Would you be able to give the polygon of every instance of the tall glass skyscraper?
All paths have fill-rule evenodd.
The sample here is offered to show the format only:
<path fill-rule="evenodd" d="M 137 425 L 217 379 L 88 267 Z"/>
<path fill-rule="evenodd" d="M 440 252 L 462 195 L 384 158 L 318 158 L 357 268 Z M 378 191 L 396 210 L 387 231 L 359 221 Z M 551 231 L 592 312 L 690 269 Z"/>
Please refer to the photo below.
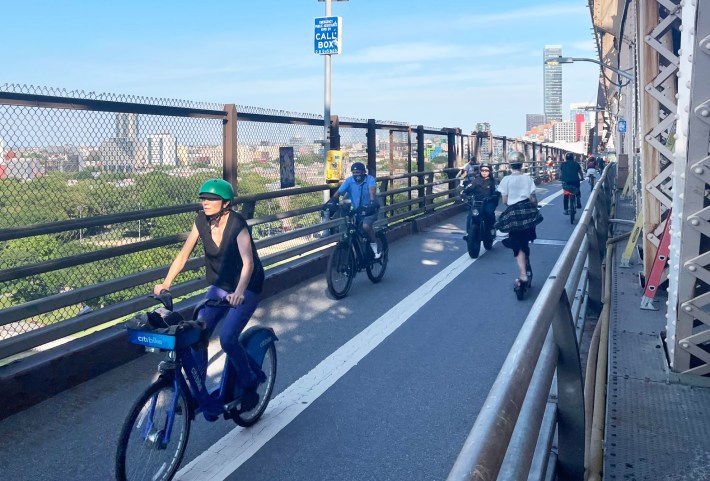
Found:
<path fill-rule="evenodd" d="M 550 64 L 543 64 L 544 70 L 544 111 L 546 122 L 554 121 L 558 122 L 562 120 L 562 66 L 559 64 L 554 65 Z M 562 56 L 562 47 L 559 45 L 546 45 L 544 49 L 544 60 Z"/>

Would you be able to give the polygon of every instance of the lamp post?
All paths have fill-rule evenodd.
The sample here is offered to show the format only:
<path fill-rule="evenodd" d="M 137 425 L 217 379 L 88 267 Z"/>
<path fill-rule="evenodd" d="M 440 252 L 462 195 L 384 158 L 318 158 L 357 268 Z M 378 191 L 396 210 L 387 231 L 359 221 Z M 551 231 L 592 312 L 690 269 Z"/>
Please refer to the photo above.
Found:
<path fill-rule="evenodd" d="M 552 58 L 546 59 L 544 63 L 550 65 L 565 64 L 584 61 L 585 62 L 590 62 L 595 63 L 616 73 L 621 77 L 628 79 L 626 80 L 634 81 L 635 77 L 631 74 L 627 72 L 614 67 L 603 63 L 595 59 L 589 58 L 563 57 Z"/>
<path fill-rule="evenodd" d="M 589 62 L 597 64 L 617 74 L 620 78 L 624 78 L 631 82 L 635 82 L 635 76 L 628 72 L 604 63 L 592 58 L 563 57 L 559 57 L 549 58 L 544 61 L 544 64 L 549 65 L 554 65 L 578 62 Z M 622 85 L 619 80 L 619 88 L 620 88 L 627 84 Z M 592 150 L 596 150 L 596 146 L 594 146 Z M 623 136 L 621 141 L 623 142 Z"/>
<path fill-rule="evenodd" d="M 82 219 L 82 212 L 88 207 L 85 205 L 78 205 L 77 208 L 79 219 Z M 79 227 L 79 239 L 81 244 L 83 241 L 82 233 L 82 229 L 83 228 Z"/>
<path fill-rule="evenodd" d="M 139 217 L 138 222 L 138 240 L 140 243 L 141 239 L 141 220 Z M 137 204 L 138 210 L 140 213 L 142 205 L 141 202 L 138 202 Z"/>

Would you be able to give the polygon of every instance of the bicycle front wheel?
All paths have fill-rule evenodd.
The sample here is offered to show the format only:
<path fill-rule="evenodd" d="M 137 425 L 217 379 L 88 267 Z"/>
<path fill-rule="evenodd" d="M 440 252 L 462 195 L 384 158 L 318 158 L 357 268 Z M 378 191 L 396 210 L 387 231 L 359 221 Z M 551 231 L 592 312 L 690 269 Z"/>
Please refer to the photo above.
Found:
<path fill-rule="evenodd" d="M 479 256 L 481 243 L 480 234 L 480 225 L 474 222 L 472 222 L 468 232 L 467 245 L 467 249 L 470 257 L 475 259 Z"/>
<path fill-rule="evenodd" d="M 168 481 L 172 479 L 179 467 L 188 441 L 190 429 L 190 411 L 184 392 L 175 393 L 172 381 L 165 379 L 160 379 L 151 385 L 137 400 L 123 424 L 117 449 L 115 470 L 118 481 Z"/>
<path fill-rule="evenodd" d="M 329 259 L 327 273 L 327 284 L 329 292 L 337 299 L 345 297 L 350 289 L 356 272 L 354 253 L 348 242 L 341 241 L 335 247 Z"/>
<path fill-rule="evenodd" d="M 371 282 L 376 283 L 380 282 L 384 275 L 388 261 L 388 244 L 386 236 L 384 232 L 377 232 L 376 237 L 378 247 L 378 251 L 382 254 L 379 259 L 370 258 L 371 259 L 366 268 L 367 275 Z"/>

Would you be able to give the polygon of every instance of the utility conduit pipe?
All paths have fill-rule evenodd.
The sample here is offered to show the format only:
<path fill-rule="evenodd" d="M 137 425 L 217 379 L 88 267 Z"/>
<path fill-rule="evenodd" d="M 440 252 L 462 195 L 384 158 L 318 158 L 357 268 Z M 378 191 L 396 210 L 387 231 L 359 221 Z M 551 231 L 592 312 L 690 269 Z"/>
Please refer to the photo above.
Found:
<path fill-rule="evenodd" d="M 592 424 L 592 418 L 594 403 L 594 395 L 596 371 L 596 367 L 598 360 L 598 352 L 601 326 L 601 322 L 597 321 L 590 343 L 585 372 L 584 398 L 585 402 L 585 467 L 589 467 L 590 455 L 590 447 Z"/>
<path fill-rule="evenodd" d="M 603 464 L 603 440 L 605 424 L 606 392 L 606 375 L 608 359 L 608 344 L 611 295 L 611 275 L 613 268 L 614 242 L 607 242 L 605 279 L 604 286 L 603 307 L 599 321 L 601 325 L 596 370 L 594 400 L 590 446 L 590 457 L 587 472 L 587 481 L 601 481 Z"/>

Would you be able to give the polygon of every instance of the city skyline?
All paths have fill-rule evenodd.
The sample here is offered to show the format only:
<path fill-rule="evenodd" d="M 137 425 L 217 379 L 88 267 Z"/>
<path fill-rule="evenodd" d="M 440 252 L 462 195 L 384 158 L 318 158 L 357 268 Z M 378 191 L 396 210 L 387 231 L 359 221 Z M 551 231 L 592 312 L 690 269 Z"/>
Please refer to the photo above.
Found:
<path fill-rule="evenodd" d="M 205 5 L 176 1 L 170 8 L 128 0 L 120 6 L 77 1 L 64 6 L 46 1 L 8 4 L 5 14 L 17 21 L 6 24 L 5 39 L 11 39 L 5 63 L 14 66 L 5 73 L 6 82 L 86 91 L 254 106 L 297 113 L 323 115 L 323 58 L 313 53 L 313 18 L 324 14 L 323 2 L 283 2 L 265 16 L 263 6 L 219 1 Z M 470 2 L 459 0 L 446 3 L 451 15 L 433 16 L 424 2 L 395 0 L 376 3 L 357 0 L 333 3 L 333 14 L 343 16 L 343 53 L 332 58 L 332 113 L 342 117 L 365 118 L 473 130 L 477 119 L 486 118 L 497 135 L 520 136 L 526 113 L 541 110 L 543 65 L 540 54 L 545 44 L 562 44 L 566 54 L 584 57 L 596 57 L 587 5 L 563 1 L 535 1 L 509 0 L 470 14 Z M 563 102 L 595 100 L 598 68 L 582 64 L 566 67 Z M 31 36 L 26 35 L 22 27 L 30 17 L 37 24 Z M 51 26 L 57 22 L 68 26 L 59 37 Z M 211 26 L 195 35 L 194 25 L 207 23 Z M 216 22 L 218 18 L 234 18 L 236 22 Z M 39 20 L 35 13 L 38 8 L 45 12 Z M 133 15 L 137 7 L 143 14 Z"/>

